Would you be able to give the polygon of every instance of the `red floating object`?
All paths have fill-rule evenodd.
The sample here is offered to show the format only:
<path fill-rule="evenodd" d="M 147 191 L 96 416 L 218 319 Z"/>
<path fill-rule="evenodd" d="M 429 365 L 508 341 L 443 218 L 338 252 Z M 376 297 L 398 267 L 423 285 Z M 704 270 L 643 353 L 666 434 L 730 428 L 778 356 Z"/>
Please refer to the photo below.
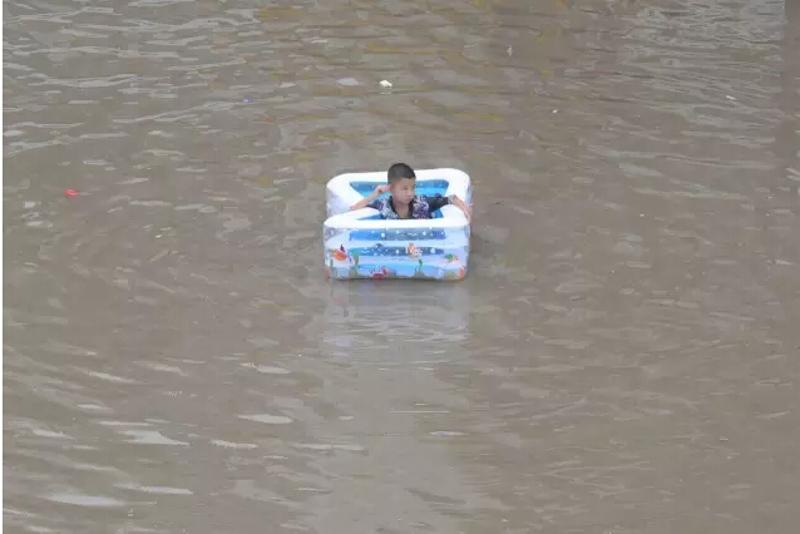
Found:
<path fill-rule="evenodd" d="M 66 189 L 65 189 L 64 193 L 65 197 L 70 198 L 72 198 L 77 196 L 80 194 L 75 189 L 70 188 Z"/>

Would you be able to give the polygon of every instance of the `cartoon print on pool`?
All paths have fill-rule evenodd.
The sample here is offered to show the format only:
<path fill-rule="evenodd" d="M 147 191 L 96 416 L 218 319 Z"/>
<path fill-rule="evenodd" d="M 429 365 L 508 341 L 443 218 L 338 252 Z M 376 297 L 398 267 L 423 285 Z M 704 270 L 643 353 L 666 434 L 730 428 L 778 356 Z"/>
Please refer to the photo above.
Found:
<path fill-rule="evenodd" d="M 406 251 L 408 255 L 409 256 L 413 258 L 419 258 L 422 254 L 419 248 L 416 246 L 411 242 L 409 242 Z"/>
<path fill-rule="evenodd" d="M 390 269 L 385 266 L 383 266 L 372 272 L 371 277 L 372 278 L 377 280 L 381 280 L 396 276 L 396 272 Z"/>
<path fill-rule="evenodd" d="M 333 259 L 337 260 L 338 261 L 345 261 L 348 259 L 348 255 L 343 245 L 341 245 L 339 249 L 333 250 L 332 255 Z"/>

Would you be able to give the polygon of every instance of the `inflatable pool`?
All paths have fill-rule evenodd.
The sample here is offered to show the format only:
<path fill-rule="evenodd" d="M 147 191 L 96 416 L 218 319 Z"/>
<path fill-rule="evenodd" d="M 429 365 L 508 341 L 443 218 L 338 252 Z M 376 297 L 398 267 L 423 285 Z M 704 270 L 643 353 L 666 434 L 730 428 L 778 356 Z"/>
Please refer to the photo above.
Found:
<path fill-rule="evenodd" d="M 331 179 L 327 185 L 327 202 L 328 218 L 324 224 L 324 258 L 326 273 L 331 279 L 398 279 L 460 280 L 466 275 L 469 255 L 470 226 L 463 212 L 455 206 L 447 205 L 434 213 L 432 219 L 383 219 L 377 210 L 370 208 L 348 211 L 350 207 L 373 191 L 376 185 L 386 183 L 386 172 L 342 174 Z M 416 170 L 416 195 L 457 195 L 468 204 L 472 204 L 470 178 L 463 172 L 453 168 Z"/>

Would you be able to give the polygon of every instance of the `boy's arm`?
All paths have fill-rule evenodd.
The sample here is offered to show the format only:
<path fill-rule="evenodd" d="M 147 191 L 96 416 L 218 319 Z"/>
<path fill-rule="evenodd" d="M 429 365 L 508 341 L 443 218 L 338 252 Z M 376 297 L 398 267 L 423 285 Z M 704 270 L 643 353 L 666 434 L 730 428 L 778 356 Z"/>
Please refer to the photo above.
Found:
<path fill-rule="evenodd" d="M 377 197 L 373 191 L 369 196 L 365 197 L 356 203 L 350 206 L 350 211 L 360 209 L 365 207 Z"/>
<path fill-rule="evenodd" d="M 450 203 L 456 206 L 462 210 L 468 222 L 472 221 L 471 220 L 471 211 L 468 205 L 461 199 L 456 195 L 450 195 Z"/>
<path fill-rule="evenodd" d="M 388 191 L 388 185 L 383 184 L 376 186 L 372 193 L 366 197 L 360 200 L 351 206 L 350 207 L 350 211 L 360 209 L 366 207 L 379 196 L 384 192 Z"/>

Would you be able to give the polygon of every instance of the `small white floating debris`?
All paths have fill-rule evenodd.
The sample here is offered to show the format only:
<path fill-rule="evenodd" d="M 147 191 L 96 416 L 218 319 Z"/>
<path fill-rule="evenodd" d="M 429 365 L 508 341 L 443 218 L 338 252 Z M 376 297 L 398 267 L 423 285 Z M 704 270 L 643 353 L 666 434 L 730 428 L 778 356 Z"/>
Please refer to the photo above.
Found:
<path fill-rule="evenodd" d="M 347 78 L 342 78 L 337 80 L 337 83 L 343 86 L 347 86 L 349 87 L 361 85 L 360 84 L 355 78 L 349 77 L 345 77 Z"/>
<path fill-rule="evenodd" d="M 730 95 L 726 95 L 725 98 L 731 101 L 736 101 L 736 98 Z"/>
<path fill-rule="evenodd" d="M 512 56 L 513 52 L 513 46 L 509 46 L 506 51 L 508 56 Z"/>
<path fill-rule="evenodd" d="M 378 83 L 384 88 L 392 88 L 393 84 L 387 80 L 383 79 L 385 80 L 382 80 Z"/>
<path fill-rule="evenodd" d="M 560 111 L 557 109 L 553 109 L 552 112 L 552 114 L 556 114 Z"/>

